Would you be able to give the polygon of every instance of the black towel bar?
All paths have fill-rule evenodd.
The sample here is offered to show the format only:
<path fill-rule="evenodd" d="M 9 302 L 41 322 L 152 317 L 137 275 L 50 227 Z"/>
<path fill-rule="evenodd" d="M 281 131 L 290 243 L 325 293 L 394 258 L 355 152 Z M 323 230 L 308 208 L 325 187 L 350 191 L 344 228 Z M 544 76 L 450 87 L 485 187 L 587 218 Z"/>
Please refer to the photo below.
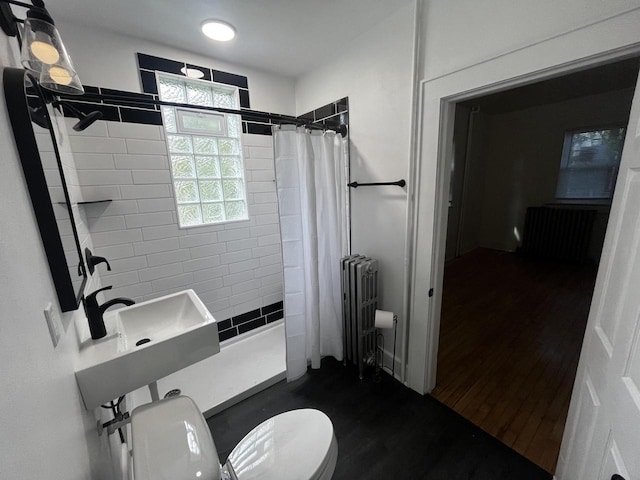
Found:
<path fill-rule="evenodd" d="M 364 183 L 352 182 L 347 184 L 349 187 L 356 188 L 363 186 L 381 186 L 392 185 L 401 187 L 405 187 L 406 183 L 407 182 L 403 179 L 400 180 L 392 182 L 384 182 Z"/>

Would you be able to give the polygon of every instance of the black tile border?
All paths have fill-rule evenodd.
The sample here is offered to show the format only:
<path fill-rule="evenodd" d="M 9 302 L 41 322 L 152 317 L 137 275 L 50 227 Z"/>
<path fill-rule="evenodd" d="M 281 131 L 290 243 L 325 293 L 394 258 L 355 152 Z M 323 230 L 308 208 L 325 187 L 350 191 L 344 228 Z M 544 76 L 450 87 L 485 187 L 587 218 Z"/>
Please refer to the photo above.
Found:
<path fill-rule="evenodd" d="M 213 76 L 213 82 L 236 86 L 241 88 L 248 89 L 248 80 L 246 76 L 239 75 L 227 72 L 215 70 L 212 70 Z"/>
<path fill-rule="evenodd" d="M 186 66 L 186 62 L 180 62 L 164 58 L 141 53 L 137 53 L 138 68 L 153 71 L 160 71 L 179 75 L 183 75 L 181 69 Z"/>
<path fill-rule="evenodd" d="M 88 86 L 84 86 L 86 93 L 101 94 L 113 97 L 113 99 L 96 100 L 83 98 L 83 96 L 62 96 L 66 101 L 78 106 L 79 110 L 85 113 L 98 110 L 104 114 L 102 120 L 153 125 L 163 125 L 159 106 L 149 106 L 148 100 L 158 100 L 155 70 L 174 73 L 184 67 L 200 69 L 205 75 L 204 80 L 212 79 L 239 87 L 240 110 L 248 110 L 250 103 L 247 77 L 144 54 L 138 52 L 139 71 L 143 93 L 125 91 L 108 88 Z M 306 123 L 310 123 L 336 130 L 340 125 L 349 125 L 348 104 L 348 96 L 317 108 L 296 118 Z M 242 114 L 242 130 L 244 134 L 272 135 L 272 128 L 279 123 L 251 114 Z M 64 116 L 74 116 L 67 109 Z"/>
<path fill-rule="evenodd" d="M 250 122 L 243 122 L 243 133 L 263 135 L 272 135 L 272 130 L 273 124 L 262 123 Z"/>
<path fill-rule="evenodd" d="M 137 123 L 151 125 L 163 125 L 162 120 L 162 114 L 158 111 L 153 111 L 121 107 L 120 109 L 121 121 L 127 123 Z"/>
<path fill-rule="evenodd" d="M 283 302 L 280 301 L 275 303 L 259 308 L 243 314 L 239 315 L 217 322 L 219 337 L 221 342 L 284 318 Z"/>
<path fill-rule="evenodd" d="M 262 315 L 266 315 L 270 313 L 272 313 L 278 310 L 282 310 L 283 308 L 283 301 L 282 301 L 263 307 L 262 307 L 261 311 Z"/>
<path fill-rule="evenodd" d="M 260 317 L 261 313 L 259 308 L 254 310 L 231 318 L 233 326 L 237 326 L 246 322 Z"/>
<path fill-rule="evenodd" d="M 147 94 L 157 95 L 158 89 L 155 75 L 157 71 L 174 74 L 187 77 L 179 70 L 186 67 L 197 69 L 203 72 L 204 76 L 201 80 L 211 81 L 238 87 L 240 109 L 250 109 L 250 96 L 248 78 L 245 76 L 169 59 L 154 56 L 138 52 L 137 57 L 142 90 Z M 296 117 L 300 120 L 323 126 L 330 129 L 336 129 L 341 125 L 348 125 L 348 96 L 319 107 L 312 111 Z M 278 123 L 263 118 L 250 115 L 242 115 L 242 131 L 246 134 L 272 135 L 272 127 Z M 149 115 L 145 117 L 149 119 L 156 118 Z M 146 116 L 137 115 L 138 119 Z M 135 96 L 132 100 L 135 107 Z"/>
<path fill-rule="evenodd" d="M 304 114 L 299 116 L 298 118 L 319 124 L 326 125 L 330 128 L 342 124 L 348 125 L 348 97 L 344 97 L 334 102 L 324 105 Z"/>
<path fill-rule="evenodd" d="M 297 118 L 303 121 L 308 121 L 313 123 L 315 121 L 315 117 L 314 116 L 313 111 L 299 116 Z"/>
<path fill-rule="evenodd" d="M 240 106 L 242 108 L 250 108 L 250 103 L 249 90 L 241 89 L 238 90 L 239 94 L 239 98 Z"/>
<path fill-rule="evenodd" d="M 328 104 L 318 108 L 314 110 L 314 115 L 316 119 L 330 117 L 336 114 L 336 107 L 335 103 L 331 103 L 333 104 Z"/>
<path fill-rule="evenodd" d="M 222 331 L 219 331 L 219 341 L 221 342 L 237 336 L 238 334 L 237 327 L 236 329 L 235 327 L 230 329 Z"/>
<path fill-rule="evenodd" d="M 156 71 L 174 74 L 188 78 L 185 74 L 180 71 L 184 68 L 195 69 L 200 71 L 205 75 L 198 80 L 209 81 L 239 87 L 240 91 L 240 106 L 244 108 L 250 108 L 248 78 L 245 76 L 178 61 L 150 55 L 138 52 L 137 55 L 138 66 L 141 82 L 142 91 L 146 93 L 157 94 L 158 92 L 155 76 Z"/>
<path fill-rule="evenodd" d="M 109 121 L 155 125 L 162 125 L 161 112 L 154 106 L 150 106 L 144 101 L 157 99 L 156 95 L 118 90 L 107 88 L 88 86 L 84 86 L 86 93 L 106 95 L 119 98 L 99 100 L 85 98 L 82 96 L 60 95 L 66 104 L 70 104 L 85 114 L 95 111 L 100 111 L 103 115 L 101 120 Z M 68 109 L 63 108 L 64 117 L 76 117 L 73 113 Z"/>
<path fill-rule="evenodd" d="M 263 316 L 259 318 L 251 321 L 240 325 L 238 327 L 239 334 L 242 334 L 262 326 L 266 325 L 266 320 Z"/>
<path fill-rule="evenodd" d="M 146 93 L 153 94 L 158 94 L 157 82 L 156 81 L 156 76 L 154 72 L 140 69 L 139 73 L 141 77 L 142 90 Z"/>
<path fill-rule="evenodd" d="M 231 320 L 232 319 L 228 319 L 221 321 L 217 322 L 217 326 L 219 331 L 226 330 L 232 327 Z"/>
<path fill-rule="evenodd" d="M 281 310 L 270 314 L 266 316 L 267 322 L 267 323 L 271 323 L 280 319 L 284 318 L 284 312 L 285 311 Z"/>

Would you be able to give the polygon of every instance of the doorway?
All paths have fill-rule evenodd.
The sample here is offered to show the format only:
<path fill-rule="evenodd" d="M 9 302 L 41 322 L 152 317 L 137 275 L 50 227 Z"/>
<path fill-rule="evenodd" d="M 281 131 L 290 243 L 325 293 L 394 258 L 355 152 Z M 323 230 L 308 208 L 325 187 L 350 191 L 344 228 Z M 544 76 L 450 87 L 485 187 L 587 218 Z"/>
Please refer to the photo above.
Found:
<path fill-rule="evenodd" d="M 597 147 L 596 137 L 605 138 L 608 155 L 615 155 L 610 136 L 627 123 L 638 70 L 638 59 L 630 59 L 456 104 L 454 139 L 436 386 L 431 395 L 551 473 L 555 468 L 585 328 L 614 185 L 605 178 L 594 179 L 596 170 L 615 179 L 616 169 L 599 161 L 605 147 Z M 576 160 L 568 162 L 573 144 L 576 151 L 583 145 L 582 168 L 591 161 L 592 171 L 578 170 Z M 593 135 L 580 144 L 581 135 Z"/>

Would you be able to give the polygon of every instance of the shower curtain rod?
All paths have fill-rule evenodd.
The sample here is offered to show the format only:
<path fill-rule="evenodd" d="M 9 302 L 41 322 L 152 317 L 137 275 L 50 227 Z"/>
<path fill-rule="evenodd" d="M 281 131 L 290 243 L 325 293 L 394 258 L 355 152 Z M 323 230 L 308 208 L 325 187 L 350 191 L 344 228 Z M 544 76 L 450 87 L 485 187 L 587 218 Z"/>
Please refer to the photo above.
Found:
<path fill-rule="evenodd" d="M 125 102 L 134 106 L 167 106 L 209 111 L 220 113 L 242 115 L 249 115 L 258 119 L 262 119 L 279 122 L 277 124 L 294 124 L 300 126 L 304 126 L 310 129 L 329 130 L 334 130 L 346 137 L 347 129 L 346 125 L 341 125 L 336 129 L 322 125 L 305 122 L 296 117 L 247 109 L 243 110 L 222 108 L 223 107 L 213 107 L 166 101 L 136 97 L 131 97 L 98 93 L 85 92 L 82 96 L 78 97 L 74 96 L 65 96 L 65 100 L 73 100 L 82 98 L 90 100 L 95 100 L 119 102 Z"/>

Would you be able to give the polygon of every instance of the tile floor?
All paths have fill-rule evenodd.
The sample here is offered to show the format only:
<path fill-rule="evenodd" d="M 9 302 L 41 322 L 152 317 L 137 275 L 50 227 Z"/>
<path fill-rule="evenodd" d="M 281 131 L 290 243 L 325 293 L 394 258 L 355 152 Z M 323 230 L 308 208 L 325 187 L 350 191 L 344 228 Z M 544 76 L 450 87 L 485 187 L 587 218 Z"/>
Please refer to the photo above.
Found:
<path fill-rule="evenodd" d="M 517 453 L 510 449 L 431 397 L 417 394 L 383 374 L 381 383 L 374 383 L 370 378 L 359 382 L 355 370 L 329 358 L 323 360 L 322 369 L 311 371 L 304 377 L 293 383 L 280 382 L 208 419 L 221 460 L 225 460 L 237 442 L 257 424 L 276 414 L 292 409 L 309 407 L 322 410 L 332 419 L 339 446 L 338 460 L 333 479 L 422 479 L 445 480 L 465 479 L 484 480 L 549 480 L 552 476 Z"/>

